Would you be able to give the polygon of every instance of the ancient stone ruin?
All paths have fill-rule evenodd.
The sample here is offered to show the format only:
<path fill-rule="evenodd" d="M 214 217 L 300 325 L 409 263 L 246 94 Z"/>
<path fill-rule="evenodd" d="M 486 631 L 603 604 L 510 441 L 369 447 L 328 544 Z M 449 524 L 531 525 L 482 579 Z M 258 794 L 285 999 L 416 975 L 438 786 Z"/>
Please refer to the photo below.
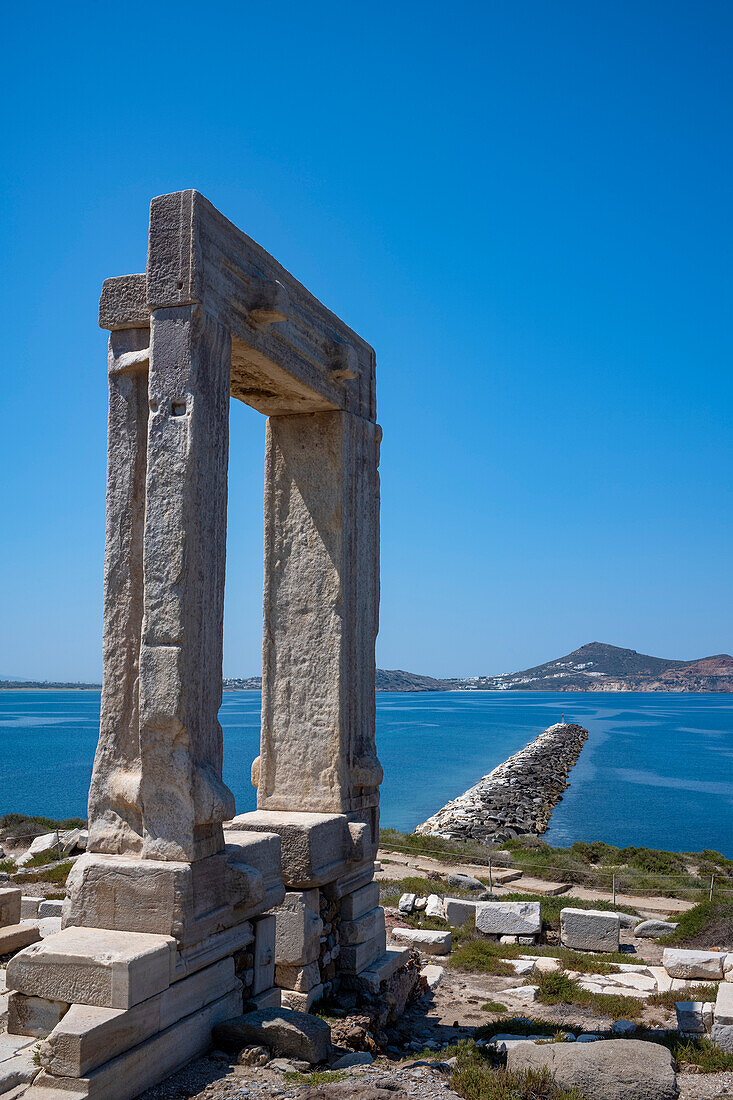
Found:
<path fill-rule="evenodd" d="M 213 1026 L 253 1008 L 286 1004 L 300 1010 L 336 987 L 376 989 L 406 963 L 407 951 L 386 947 L 384 915 L 372 877 L 378 835 L 380 767 L 375 750 L 374 647 L 378 626 L 379 428 L 375 420 L 375 352 L 195 190 L 156 197 L 150 207 L 147 273 L 105 280 L 100 303 L 100 325 L 109 331 L 109 426 L 101 727 L 89 797 L 89 848 L 69 876 L 62 931 L 24 949 L 6 970 L 16 1021 L 40 1037 L 42 1071 L 27 1094 L 35 1100 L 77 1097 L 129 1099 L 207 1047 Z M 230 396 L 266 414 L 264 617 L 261 753 L 252 766 L 258 810 L 235 817 L 234 798 L 222 780 L 222 640 L 227 506 L 228 418 Z"/>

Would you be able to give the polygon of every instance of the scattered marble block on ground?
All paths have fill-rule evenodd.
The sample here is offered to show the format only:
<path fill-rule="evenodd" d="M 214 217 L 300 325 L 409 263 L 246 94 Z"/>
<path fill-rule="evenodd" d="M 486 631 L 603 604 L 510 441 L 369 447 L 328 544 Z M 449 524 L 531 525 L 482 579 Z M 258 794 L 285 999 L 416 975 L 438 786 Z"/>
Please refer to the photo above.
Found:
<path fill-rule="evenodd" d="M 445 918 L 452 927 L 459 927 L 475 918 L 476 912 L 477 902 L 468 900 L 445 897 L 443 903 Z"/>
<path fill-rule="evenodd" d="M 71 927 L 25 949 L 10 960 L 7 969 L 7 988 L 30 995 L 65 1001 L 71 1004 L 86 1004 L 109 1008 L 129 1008 L 169 987 L 174 961 L 175 939 L 165 936 Z"/>
<path fill-rule="evenodd" d="M 452 945 L 452 934 L 448 931 L 435 931 L 422 929 L 402 928 L 397 927 L 392 929 L 392 936 L 399 941 L 403 941 L 417 948 L 426 954 L 441 955 L 449 955 Z"/>
<path fill-rule="evenodd" d="M 561 1088 L 566 1089 L 576 1088 L 580 1094 L 598 1100 L 676 1100 L 678 1090 L 671 1052 L 659 1044 L 629 1039 L 587 1043 L 521 1044 L 507 1051 L 507 1067 L 510 1071 L 548 1068 Z"/>
<path fill-rule="evenodd" d="M 40 931 L 36 923 L 25 922 L 0 928 L 0 955 L 8 954 L 25 948 L 41 939 Z"/>
<path fill-rule="evenodd" d="M 22 890 L 17 887 L 0 887 L 0 928 L 20 924 L 22 913 Z"/>
<path fill-rule="evenodd" d="M 619 934 L 620 928 L 618 914 L 599 911 L 564 908 L 561 912 L 561 941 L 564 946 L 575 950 L 613 953 L 619 950 Z"/>
<path fill-rule="evenodd" d="M 710 1037 L 712 1042 L 720 1049 L 730 1054 L 733 1054 L 733 1025 L 726 1025 L 715 1022 L 712 1028 Z"/>
<path fill-rule="evenodd" d="M 715 1004 L 714 1015 L 714 1019 L 716 1024 L 728 1026 L 733 1026 L 733 983 L 726 981 L 719 985 Z"/>
<path fill-rule="evenodd" d="M 499 991 L 496 996 L 501 1001 L 508 998 L 513 1005 L 527 1005 L 532 1004 L 536 1001 L 539 990 L 539 986 L 529 985 L 527 986 L 514 987 Z"/>
<path fill-rule="evenodd" d="M 39 906 L 44 899 L 30 895 L 21 897 L 21 907 L 20 920 L 35 919 L 38 915 Z"/>
<path fill-rule="evenodd" d="M 429 964 L 422 968 L 420 973 L 427 983 L 429 990 L 435 989 L 442 979 L 444 972 L 444 967 Z"/>
<path fill-rule="evenodd" d="M 722 952 L 686 950 L 682 949 L 665 948 L 663 955 L 663 965 L 667 972 L 672 978 L 688 979 L 719 980 L 723 978 L 723 965 L 727 954 Z"/>
<path fill-rule="evenodd" d="M 46 900 L 41 901 L 37 914 L 39 918 L 54 917 L 62 917 L 62 911 L 63 901 L 58 899 Z"/>
<path fill-rule="evenodd" d="M 540 902 L 479 902 L 476 906 L 476 928 L 481 932 L 487 934 L 521 936 L 533 936 L 538 934 L 541 930 Z"/>
<path fill-rule="evenodd" d="M 292 1011 L 271 1009 L 246 1014 L 214 1028 L 213 1040 L 219 1048 L 229 1052 L 237 1052 L 248 1045 L 261 1044 L 273 1053 L 304 1060 L 314 1065 L 327 1060 L 331 1051 L 331 1031 L 327 1023 L 318 1017 Z"/>
<path fill-rule="evenodd" d="M 662 921 L 660 920 L 646 920 L 632 926 L 633 928 L 635 937 L 654 939 L 668 934 L 674 931 L 678 927 L 676 923 Z"/>
<path fill-rule="evenodd" d="M 686 1034 L 704 1034 L 712 1028 L 714 1004 L 708 1002 L 678 1001 L 675 1006 L 676 1011 L 677 1025 L 679 1032 Z"/>

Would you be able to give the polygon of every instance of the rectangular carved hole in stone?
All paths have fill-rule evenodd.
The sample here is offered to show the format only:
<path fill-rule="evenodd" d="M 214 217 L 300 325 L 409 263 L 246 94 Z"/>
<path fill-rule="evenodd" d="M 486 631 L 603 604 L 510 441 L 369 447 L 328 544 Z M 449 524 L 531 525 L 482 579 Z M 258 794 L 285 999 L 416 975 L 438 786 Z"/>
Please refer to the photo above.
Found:
<path fill-rule="evenodd" d="M 186 413 L 186 401 L 173 401 L 171 405 L 171 412 L 173 416 L 184 416 Z"/>

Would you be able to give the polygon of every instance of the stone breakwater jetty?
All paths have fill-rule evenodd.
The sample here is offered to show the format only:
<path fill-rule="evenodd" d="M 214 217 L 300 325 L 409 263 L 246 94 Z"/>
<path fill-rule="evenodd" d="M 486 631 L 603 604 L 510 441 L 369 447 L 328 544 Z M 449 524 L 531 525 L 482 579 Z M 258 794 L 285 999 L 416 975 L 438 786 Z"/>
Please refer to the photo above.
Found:
<path fill-rule="evenodd" d="M 414 831 L 419 834 L 440 836 L 445 839 L 471 840 L 489 844 L 528 834 L 540 835 L 546 831 L 554 808 L 568 785 L 568 775 L 578 758 L 588 735 L 588 731 L 576 724 L 558 723 L 548 728 L 533 741 L 497 767 L 462 795 L 448 803 Z"/>

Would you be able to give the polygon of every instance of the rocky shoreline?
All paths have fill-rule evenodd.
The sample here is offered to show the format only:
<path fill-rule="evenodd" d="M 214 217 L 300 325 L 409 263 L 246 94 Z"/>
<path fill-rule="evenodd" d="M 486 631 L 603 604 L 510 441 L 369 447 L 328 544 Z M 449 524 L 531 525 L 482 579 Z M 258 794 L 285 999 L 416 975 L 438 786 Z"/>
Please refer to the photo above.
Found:
<path fill-rule="evenodd" d="M 418 834 L 439 836 L 446 839 L 475 841 L 491 844 L 527 834 L 540 835 L 546 831 L 554 808 L 567 788 L 569 772 L 576 763 L 588 735 L 588 731 L 576 724 L 559 723 L 548 728 L 528 745 L 501 764 L 462 795 L 451 801 L 414 830 Z"/>

